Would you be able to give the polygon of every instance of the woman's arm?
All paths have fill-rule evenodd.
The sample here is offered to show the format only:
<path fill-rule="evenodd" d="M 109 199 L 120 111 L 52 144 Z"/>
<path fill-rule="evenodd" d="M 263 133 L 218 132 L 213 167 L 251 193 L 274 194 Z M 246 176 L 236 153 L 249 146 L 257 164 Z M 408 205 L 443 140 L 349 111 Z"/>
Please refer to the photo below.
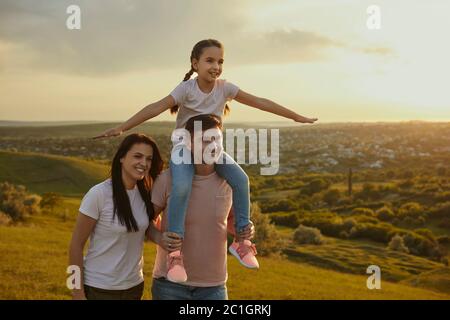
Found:
<path fill-rule="evenodd" d="M 159 216 L 163 209 L 163 208 L 160 207 L 153 204 L 154 212 L 156 218 L 150 222 L 149 226 L 147 230 L 147 240 L 151 241 L 160 246 L 161 240 L 160 222 L 160 218 Z"/>
<path fill-rule="evenodd" d="M 148 105 L 142 109 L 126 121 L 117 127 L 107 130 L 98 136 L 94 137 L 94 139 L 105 137 L 118 136 L 124 132 L 128 130 L 133 128 L 149 119 L 153 118 L 174 106 L 176 102 L 172 96 L 170 94 L 164 98 L 154 103 Z"/>
<path fill-rule="evenodd" d="M 83 249 L 86 242 L 88 238 L 92 232 L 96 224 L 96 220 L 85 215 L 81 213 L 78 216 L 75 228 L 72 237 L 69 250 L 69 265 L 75 265 L 79 267 L 81 272 L 80 276 L 81 276 L 80 282 L 81 284 L 80 289 L 73 289 L 72 295 L 74 300 L 81 300 L 86 299 L 84 290 L 83 261 Z"/>
<path fill-rule="evenodd" d="M 239 102 L 258 109 L 278 115 L 286 118 L 291 119 L 297 122 L 306 123 L 313 123 L 319 119 L 315 118 L 308 118 L 300 115 L 272 101 L 267 99 L 254 96 L 241 90 L 240 89 L 234 99 Z"/>

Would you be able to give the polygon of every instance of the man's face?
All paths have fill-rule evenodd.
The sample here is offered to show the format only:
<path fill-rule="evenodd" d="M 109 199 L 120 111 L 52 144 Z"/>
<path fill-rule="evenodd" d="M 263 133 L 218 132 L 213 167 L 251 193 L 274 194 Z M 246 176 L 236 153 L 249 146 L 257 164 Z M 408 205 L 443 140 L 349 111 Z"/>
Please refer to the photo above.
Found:
<path fill-rule="evenodd" d="M 216 127 L 203 131 L 198 130 L 197 133 L 195 130 L 193 135 L 191 135 L 191 150 L 194 155 L 194 164 L 213 164 L 217 161 L 223 150 L 222 141 L 222 133 L 220 129 Z"/>

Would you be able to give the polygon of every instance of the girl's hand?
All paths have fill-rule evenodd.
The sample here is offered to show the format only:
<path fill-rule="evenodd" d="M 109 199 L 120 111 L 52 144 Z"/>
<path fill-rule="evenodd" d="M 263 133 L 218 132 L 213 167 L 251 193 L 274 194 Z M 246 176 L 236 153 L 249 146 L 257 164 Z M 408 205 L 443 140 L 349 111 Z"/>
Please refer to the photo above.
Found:
<path fill-rule="evenodd" d="M 93 139 L 96 139 L 109 137 L 120 136 L 123 132 L 122 130 L 116 127 L 107 130 L 100 135 L 93 137 Z"/>
<path fill-rule="evenodd" d="M 165 232 L 162 234 L 162 238 L 159 245 L 164 249 L 170 252 L 180 250 L 182 246 L 182 239 L 178 234 L 171 232 Z"/>
<path fill-rule="evenodd" d="M 313 123 L 319 119 L 315 118 L 309 118 L 301 116 L 299 116 L 294 119 L 295 122 L 306 123 Z"/>

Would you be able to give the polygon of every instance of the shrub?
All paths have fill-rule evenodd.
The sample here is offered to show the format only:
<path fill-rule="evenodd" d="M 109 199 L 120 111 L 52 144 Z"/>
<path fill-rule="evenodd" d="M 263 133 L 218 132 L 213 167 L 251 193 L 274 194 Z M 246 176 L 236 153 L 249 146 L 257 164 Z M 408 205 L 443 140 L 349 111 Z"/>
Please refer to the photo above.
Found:
<path fill-rule="evenodd" d="M 439 193 L 434 196 L 436 202 L 445 202 L 450 201 L 450 192 L 448 191 L 444 191 L 446 192 Z"/>
<path fill-rule="evenodd" d="M 319 245 L 323 243 L 324 242 L 323 237 L 319 229 L 305 226 L 301 225 L 299 225 L 297 229 L 295 231 L 293 237 L 294 242 L 298 244 L 314 244 Z"/>
<path fill-rule="evenodd" d="M 262 256 L 273 255 L 277 255 L 281 254 L 284 244 L 274 225 L 270 221 L 269 215 L 262 214 L 258 204 L 256 203 L 252 203 L 251 210 L 251 219 L 254 224 L 256 230 L 255 235 L 254 241 L 257 246 L 258 254 Z"/>
<path fill-rule="evenodd" d="M 11 217 L 3 212 L 0 211 L 0 226 L 6 226 L 10 225 L 12 221 Z"/>
<path fill-rule="evenodd" d="M 364 238 L 383 243 L 388 243 L 394 231 L 393 227 L 390 225 L 385 223 L 375 224 L 363 223 L 359 223 L 350 230 L 350 238 Z"/>
<path fill-rule="evenodd" d="M 403 237 L 397 234 L 393 237 L 392 237 L 388 245 L 388 249 L 395 251 L 406 253 L 409 253 L 409 249 L 405 246 Z"/>
<path fill-rule="evenodd" d="M 409 217 L 413 219 L 419 219 L 417 218 L 422 217 L 426 216 L 426 215 L 423 208 L 419 203 L 413 202 L 409 202 L 404 204 L 399 208 L 398 212 L 398 216 L 403 219 L 407 217 Z"/>
<path fill-rule="evenodd" d="M 320 192 L 327 189 L 329 186 L 329 182 L 321 178 L 319 178 L 311 181 L 302 189 L 302 193 L 310 195 Z"/>
<path fill-rule="evenodd" d="M 379 191 L 375 186 L 374 184 L 368 183 L 364 183 L 362 190 L 360 191 L 355 194 L 355 198 L 366 201 L 379 199 L 381 195 Z"/>
<path fill-rule="evenodd" d="M 346 233 L 346 231 L 350 231 L 352 227 L 353 228 L 357 223 L 358 222 L 354 219 L 352 218 L 348 218 L 343 221 L 343 229 L 344 227 Z"/>
<path fill-rule="evenodd" d="M 48 192 L 50 193 L 45 193 L 42 195 L 42 199 L 40 205 L 42 209 L 46 209 L 47 208 L 52 211 L 55 207 L 62 205 L 62 199 L 60 195 L 56 193 L 52 192 Z"/>
<path fill-rule="evenodd" d="M 405 244 L 409 249 L 410 252 L 415 255 L 424 256 L 435 258 L 441 258 L 441 253 L 438 246 L 433 242 L 423 236 L 413 232 L 407 232 L 403 237 Z"/>
<path fill-rule="evenodd" d="M 363 215 L 371 217 L 374 217 L 375 215 L 372 209 L 366 208 L 354 208 L 352 211 L 352 215 Z"/>
<path fill-rule="evenodd" d="M 274 224 L 288 227 L 295 228 L 300 224 L 300 219 L 297 213 L 291 213 L 287 214 L 285 213 L 281 214 L 275 213 L 270 215 L 271 220 Z"/>
<path fill-rule="evenodd" d="M 301 199 L 303 200 L 299 200 L 297 203 L 298 208 L 301 209 L 310 211 L 312 208 L 312 206 L 309 200 L 307 199 Z"/>
<path fill-rule="evenodd" d="M 402 189 L 409 189 L 413 187 L 414 186 L 414 182 L 410 179 L 409 179 L 407 180 L 406 180 L 402 182 L 398 183 L 398 187 Z"/>
<path fill-rule="evenodd" d="M 419 226 L 423 226 L 425 223 L 425 219 L 421 216 L 417 218 L 409 217 L 404 218 L 403 222 L 410 226 L 416 227 Z"/>
<path fill-rule="evenodd" d="M 438 225 L 441 228 L 450 229 L 450 218 L 445 218 L 441 220 Z"/>
<path fill-rule="evenodd" d="M 346 239 L 347 239 L 351 236 L 350 235 L 347 231 L 341 231 L 339 234 L 339 238 Z"/>
<path fill-rule="evenodd" d="M 331 213 L 324 213 L 318 214 L 316 213 L 312 216 L 305 217 L 300 220 L 301 224 L 306 226 L 318 228 L 323 234 L 328 236 L 339 237 L 340 231 L 344 231 L 343 220 L 335 214 Z"/>
<path fill-rule="evenodd" d="M 425 237 L 426 238 L 431 241 L 435 243 L 438 241 L 432 232 L 432 231 L 428 229 L 422 228 L 423 229 L 418 229 L 414 230 L 415 233 Z"/>
<path fill-rule="evenodd" d="M 450 236 L 444 235 L 445 236 L 441 236 L 437 238 L 438 243 L 444 245 L 450 244 Z"/>
<path fill-rule="evenodd" d="M 376 216 L 379 220 L 384 221 L 392 221 L 395 217 L 395 215 L 393 211 L 388 207 L 384 206 L 376 211 Z"/>
<path fill-rule="evenodd" d="M 28 194 L 25 187 L 20 185 L 16 186 L 7 182 L 3 182 L 5 183 L 0 183 L 0 211 L 8 215 L 13 221 L 17 221 L 26 219 L 28 215 L 36 214 L 40 212 L 39 201 L 40 203 L 40 197 L 36 195 Z"/>
<path fill-rule="evenodd" d="M 325 201 L 328 205 L 332 206 L 339 202 L 340 195 L 340 191 L 337 189 L 329 189 L 331 190 L 327 190 L 323 196 L 323 201 Z"/>
<path fill-rule="evenodd" d="M 450 202 L 446 202 L 444 203 L 440 203 L 438 204 L 430 210 L 430 216 L 434 218 L 449 218 L 450 220 Z"/>
<path fill-rule="evenodd" d="M 369 216 L 361 215 L 359 216 L 353 216 L 353 217 L 357 222 L 358 223 L 367 223 L 376 224 L 380 222 L 377 218 Z"/>

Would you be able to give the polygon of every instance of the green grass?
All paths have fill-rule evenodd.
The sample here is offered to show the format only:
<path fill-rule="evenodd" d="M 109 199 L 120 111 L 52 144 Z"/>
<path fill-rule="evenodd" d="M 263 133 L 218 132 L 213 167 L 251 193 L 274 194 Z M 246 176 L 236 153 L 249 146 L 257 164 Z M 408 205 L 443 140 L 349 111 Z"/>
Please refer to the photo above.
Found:
<path fill-rule="evenodd" d="M 426 259 L 387 251 L 384 247 L 373 243 L 358 241 L 350 241 L 328 238 L 328 243 L 321 246 L 306 246 L 294 247 L 288 259 L 259 257 L 261 269 L 256 272 L 242 268 L 234 258 L 229 257 L 229 279 L 228 285 L 230 299 L 450 299 L 448 289 L 448 269 L 439 264 Z M 25 223 L 7 227 L 0 225 L 0 299 L 70 299 L 70 292 L 65 286 L 69 243 L 82 195 L 92 186 L 106 178 L 108 167 L 97 163 L 72 158 L 28 153 L 0 152 L 0 181 L 9 181 L 16 184 L 24 184 L 32 192 L 41 193 L 53 191 L 64 195 L 64 205 L 50 213 L 33 216 Z M 147 243 L 144 247 L 144 272 L 146 281 L 144 299 L 150 299 L 151 275 L 156 251 L 154 243 Z M 369 264 L 378 264 L 382 270 L 382 290 L 367 290 L 365 270 Z M 291 228 L 278 228 L 283 236 L 288 239 L 293 232 Z"/>
<path fill-rule="evenodd" d="M 364 271 L 368 264 L 378 262 L 382 268 L 382 290 L 369 290 L 366 286 L 367 275 L 363 275 L 363 271 L 354 272 L 353 274 L 326 269 L 327 266 L 319 267 L 306 262 L 276 258 L 260 257 L 261 270 L 255 271 L 245 269 L 233 258 L 229 256 L 229 279 L 227 284 L 230 299 L 450 299 L 450 295 L 425 288 L 416 288 L 410 283 L 395 283 L 385 280 L 382 262 L 376 260 L 360 261 Z M 56 210 L 54 214 L 43 214 L 33 217 L 25 224 L 6 227 L 0 225 L 0 299 L 70 299 L 70 293 L 65 285 L 69 243 L 80 199 L 76 198 L 65 198 L 64 208 L 70 213 L 65 217 Z M 154 243 L 146 243 L 144 247 L 144 260 L 145 290 L 144 299 L 150 299 L 151 276 L 156 250 Z M 343 244 L 339 245 L 335 243 L 332 247 L 310 247 L 311 252 L 316 251 L 318 255 L 350 255 L 354 247 L 345 248 Z"/>
<path fill-rule="evenodd" d="M 324 237 L 325 243 L 321 245 L 291 245 L 285 252 L 289 260 L 301 263 L 305 263 L 323 268 L 335 270 L 346 273 L 355 274 L 365 274 L 366 267 L 372 264 L 377 265 L 381 268 L 383 278 L 390 281 L 407 283 L 415 285 L 414 279 L 419 275 L 439 270 L 445 273 L 445 269 L 450 275 L 450 268 L 446 267 L 441 263 L 430 260 L 425 258 L 386 249 L 384 245 L 368 240 L 346 240 L 328 237 Z M 276 226 L 281 236 L 287 240 L 291 240 L 294 229 L 287 227 Z M 421 286 L 433 290 L 441 291 L 441 286 L 433 286 L 432 282 L 426 282 Z M 447 278 L 443 277 L 444 284 Z"/>
<path fill-rule="evenodd" d="M 8 181 L 12 183 L 25 185 L 29 191 L 39 194 L 50 191 L 59 193 L 65 195 L 80 196 L 87 192 L 89 188 L 107 178 L 109 167 L 98 163 L 82 160 L 76 158 L 29 153 L 22 153 L 6 152 L 0 151 L 0 181 Z"/>
<path fill-rule="evenodd" d="M 384 279 L 397 282 L 421 273 L 444 267 L 444 265 L 424 258 L 389 250 L 376 244 L 359 241 L 349 241 L 332 238 L 326 238 L 326 243 L 319 246 L 315 245 L 302 245 L 288 250 L 290 259 L 294 261 L 311 263 L 310 264 L 353 274 L 364 274 L 368 265 L 378 265 L 382 271 L 382 276 Z"/>

